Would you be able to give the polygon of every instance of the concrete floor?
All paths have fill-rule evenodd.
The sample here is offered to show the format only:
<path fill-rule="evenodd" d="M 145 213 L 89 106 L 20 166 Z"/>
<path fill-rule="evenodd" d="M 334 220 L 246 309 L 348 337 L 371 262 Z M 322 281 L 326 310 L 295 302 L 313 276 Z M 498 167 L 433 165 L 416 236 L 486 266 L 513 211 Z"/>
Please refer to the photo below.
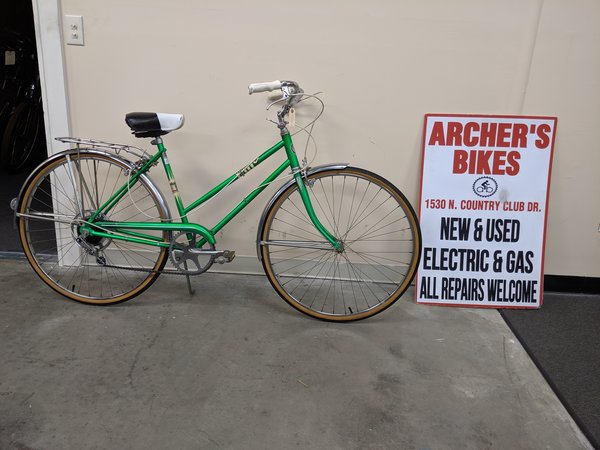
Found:
<path fill-rule="evenodd" d="M 278 297 L 264 277 L 206 274 L 195 278 L 196 296 L 188 295 L 183 277 L 163 277 L 143 295 L 129 302 L 111 307 L 87 306 L 63 299 L 44 285 L 24 261 L 0 260 L 0 449 L 194 449 L 209 448 L 278 449 L 582 449 L 590 446 L 496 311 L 415 305 L 411 293 L 378 317 L 351 324 L 332 324 L 314 320 L 293 310 Z"/>

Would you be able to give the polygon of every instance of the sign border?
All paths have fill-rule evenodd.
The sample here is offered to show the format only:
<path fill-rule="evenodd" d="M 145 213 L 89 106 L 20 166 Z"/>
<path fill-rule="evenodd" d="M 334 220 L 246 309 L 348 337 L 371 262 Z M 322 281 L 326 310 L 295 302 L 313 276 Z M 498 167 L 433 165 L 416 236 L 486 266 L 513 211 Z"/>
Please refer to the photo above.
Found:
<path fill-rule="evenodd" d="M 427 120 L 431 117 L 470 117 L 485 118 L 551 120 L 554 122 L 550 153 L 550 157 L 546 190 L 546 202 L 544 214 L 544 223 L 542 241 L 542 252 L 540 290 L 540 297 L 539 304 L 535 306 L 495 305 L 491 305 L 436 303 L 422 303 L 418 302 L 419 271 L 415 276 L 415 303 L 420 305 L 471 308 L 490 309 L 538 309 L 543 305 L 544 289 L 544 275 L 546 248 L 546 236 L 548 216 L 551 179 L 553 165 L 554 151 L 558 121 L 558 116 L 502 114 L 469 114 L 453 113 L 449 114 L 439 113 L 426 113 L 424 116 L 422 136 L 421 155 L 421 172 L 419 188 L 419 204 L 418 213 L 419 223 L 421 220 L 422 198 L 425 152 L 425 141 L 427 129 Z"/>

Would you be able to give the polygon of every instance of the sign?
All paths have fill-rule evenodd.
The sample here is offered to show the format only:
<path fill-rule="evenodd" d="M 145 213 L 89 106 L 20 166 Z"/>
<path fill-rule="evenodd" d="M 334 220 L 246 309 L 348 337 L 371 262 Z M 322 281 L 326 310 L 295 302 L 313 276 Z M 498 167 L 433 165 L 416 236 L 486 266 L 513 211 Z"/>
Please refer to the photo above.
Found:
<path fill-rule="evenodd" d="M 416 283 L 417 299 L 419 303 L 501 308 L 537 308 L 542 304 L 544 248 L 551 166 L 557 121 L 556 117 L 540 117 L 427 114 L 424 123 L 420 213 L 423 247 Z"/>

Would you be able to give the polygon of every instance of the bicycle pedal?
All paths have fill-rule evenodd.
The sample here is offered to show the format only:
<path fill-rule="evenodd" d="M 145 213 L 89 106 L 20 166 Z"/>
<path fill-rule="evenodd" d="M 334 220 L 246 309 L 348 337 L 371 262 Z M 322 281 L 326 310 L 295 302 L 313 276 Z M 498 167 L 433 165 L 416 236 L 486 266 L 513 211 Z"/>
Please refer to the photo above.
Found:
<path fill-rule="evenodd" d="M 215 259 L 215 262 L 221 264 L 230 263 L 235 257 L 235 251 L 225 250 L 221 253 L 223 254 L 219 256 Z"/>

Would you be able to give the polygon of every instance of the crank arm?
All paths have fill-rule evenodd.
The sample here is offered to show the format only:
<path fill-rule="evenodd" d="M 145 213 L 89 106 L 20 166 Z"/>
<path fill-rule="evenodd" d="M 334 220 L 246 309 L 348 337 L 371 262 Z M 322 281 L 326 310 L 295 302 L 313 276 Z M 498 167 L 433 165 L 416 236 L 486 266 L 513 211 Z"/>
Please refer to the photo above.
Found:
<path fill-rule="evenodd" d="M 218 256 L 222 256 L 224 252 L 223 250 L 211 250 L 197 249 L 191 248 L 193 249 L 189 249 L 189 252 L 193 254 L 213 255 Z"/>

